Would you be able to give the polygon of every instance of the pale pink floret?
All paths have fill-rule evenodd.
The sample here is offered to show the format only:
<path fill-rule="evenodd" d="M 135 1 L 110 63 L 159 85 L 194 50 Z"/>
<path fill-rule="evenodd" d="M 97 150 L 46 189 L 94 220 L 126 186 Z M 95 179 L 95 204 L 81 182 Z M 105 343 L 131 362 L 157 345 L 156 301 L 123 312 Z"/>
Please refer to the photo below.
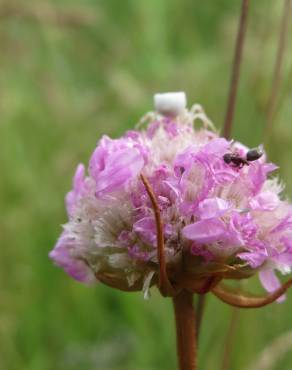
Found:
<path fill-rule="evenodd" d="M 89 174 L 96 182 L 96 196 L 99 197 L 125 186 L 129 181 L 140 173 L 144 165 L 144 161 L 143 154 L 141 153 L 137 144 L 129 138 L 124 138 L 117 140 L 113 140 L 105 136 L 101 140 L 98 146 L 92 155 L 89 166 Z"/>
<path fill-rule="evenodd" d="M 91 283 L 95 281 L 95 277 L 92 271 L 85 261 L 79 258 L 74 257 L 74 252 L 77 246 L 75 240 L 68 235 L 64 231 L 54 249 L 50 252 L 49 256 L 55 261 L 57 265 L 63 268 L 70 276 L 79 281 L 85 283 Z"/>

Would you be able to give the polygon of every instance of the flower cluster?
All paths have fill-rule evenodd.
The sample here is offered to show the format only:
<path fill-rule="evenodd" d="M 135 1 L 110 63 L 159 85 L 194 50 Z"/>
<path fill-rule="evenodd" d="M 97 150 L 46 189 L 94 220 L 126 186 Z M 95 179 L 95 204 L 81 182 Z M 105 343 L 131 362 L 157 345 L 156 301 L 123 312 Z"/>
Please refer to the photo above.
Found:
<path fill-rule="evenodd" d="M 258 272 L 263 286 L 270 292 L 280 286 L 274 271 L 289 272 L 292 265 L 292 207 L 280 197 L 282 188 L 277 178 L 270 175 L 278 168 L 273 164 L 268 163 L 265 156 L 250 162 L 244 161 L 241 165 L 223 160 L 227 153 L 238 158 L 246 158 L 248 148 L 237 142 L 227 141 L 210 128 L 209 121 L 201 109 L 196 106 L 190 110 L 183 109 L 178 115 L 149 114 L 146 129 L 129 131 L 120 139 L 112 139 L 106 136 L 102 137 L 91 157 L 86 176 L 84 167 L 81 163 L 77 168 L 72 189 L 65 198 L 69 219 L 50 257 L 72 277 L 86 283 L 98 281 L 123 290 L 146 290 L 158 281 L 157 233 L 153 207 L 141 178 L 141 173 L 147 179 L 156 197 L 163 225 L 164 249 L 167 272 L 173 285 L 178 285 L 186 282 L 201 283 L 210 277 L 215 276 L 220 279 L 246 278 Z M 204 124 L 201 128 L 195 128 L 194 120 L 201 118 Z"/>

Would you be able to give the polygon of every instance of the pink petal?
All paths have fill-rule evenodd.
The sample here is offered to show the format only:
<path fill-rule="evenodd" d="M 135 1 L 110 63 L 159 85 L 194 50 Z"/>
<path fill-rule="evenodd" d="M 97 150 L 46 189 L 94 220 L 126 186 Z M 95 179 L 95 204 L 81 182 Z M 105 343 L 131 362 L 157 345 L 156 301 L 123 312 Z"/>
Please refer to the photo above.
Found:
<path fill-rule="evenodd" d="M 139 234 L 139 235 L 144 241 L 145 242 L 150 244 L 151 245 L 155 246 L 157 242 L 156 241 L 156 224 L 154 219 L 150 217 L 145 217 L 134 223 L 133 228 L 134 231 Z"/>
<path fill-rule="evenodd" d="M 266 211 L 271 211 L 275 209 L 280 203 L 280 201 L 277 195 L 277 194 L 274 193 L 270 191 L 265 191 L 267 192 L 262 192 L 256 196 L 256 197 L 251 200 L 250 205 L 253 210 Z"/>
<path fill-rule="evenodd" d="M 105 169 L 99 173 L 96 177 L 96 190 L 97 194 L 103 194 L 111 192 L 116 190 L 122 186 L 127 184 L 130 179 L 138 175 L 144 165 L 144 161 L 142 156 L 137 149 L 133 148 L 127 148 L 129 149 L 124 149 L 112 154 L 109 159 L 105 166 Z"/>
<path fill-rule="evenodd" d="M 229 203 L 223 199 L 215 197 L 215 198 L 206 199 L 199 203 L 199 215 L 201 219 L 208 219 L 218 217 L 224 214 L 230 207 Z"/>
<path fill-rule="evenodd" d="M 260 270 L 259 277 L 260 281 L 264 288 L 270 293 L 274 292 L 275 291 L 282 286 L 281 285 L 281 284 L 274 271 L 275 270 L 262 270 L 261 272 Z M 286 297 L 287 296 L 283 295 L 276 301 L 279 303 L 283 302 L 286 298 Z"/>
<path fill-rule="evenodd" d="M 63 233 L 59 239 L 56 245 L 53 250 L 49 253 L 49 257 L 54 261 L 57 266 L 61 267 L 72 277 L 78 281 L 88 284 L 92 283 L 96 281 L 95 275 L 90 268 L 82 259 L 74 258 L 71 254 L 72 250 L 76 251 L 77 247 L 74 241 L 65 234 L 67 233 Z"/>
<path fill-rule="evenodd" d="M 188 239 L 195 241 L 199 243 L 210 243 L 215 241 L 219 241 L 224 236 L 225 230 L 225 226 L 223 222 L 219 220 L 215 219 L 211 219 L 209 220 L 203 220 L 187 226 L 183 230 L 183 235 Z"/>
<path fill-rule="evenodd" d="M 203 149 L 203 152 L 209 154 L 214 154 L 218 156 L 225 154 L 225 152 L 229 149 L 230 143 L 226 139 L 222 138 L 219 138 L 215 139 L 206 144 Z"/>

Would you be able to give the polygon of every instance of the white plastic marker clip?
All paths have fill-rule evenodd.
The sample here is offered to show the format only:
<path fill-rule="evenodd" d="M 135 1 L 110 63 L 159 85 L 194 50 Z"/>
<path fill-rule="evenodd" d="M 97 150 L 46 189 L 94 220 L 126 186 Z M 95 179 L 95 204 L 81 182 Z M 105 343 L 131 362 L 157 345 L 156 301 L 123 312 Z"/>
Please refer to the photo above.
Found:
<path fill-rule="evenodd" d="M 166 116 L 170 116 L 174 117 L 180 115 L 185 110 L 187 103 L 186 95 L 185 92 L 170 92 L 166 93 L 158 93 L 154 95 L 154 102 L 155 110 L 160 114 Z"/>

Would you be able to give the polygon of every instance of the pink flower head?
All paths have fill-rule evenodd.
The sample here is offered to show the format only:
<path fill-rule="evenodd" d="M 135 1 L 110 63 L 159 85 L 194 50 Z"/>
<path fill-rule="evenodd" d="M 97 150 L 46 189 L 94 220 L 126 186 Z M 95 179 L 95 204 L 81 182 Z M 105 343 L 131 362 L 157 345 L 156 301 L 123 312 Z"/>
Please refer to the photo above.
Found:
<path fill-rule="evenodd" d="M 182 274 L 186 273 L 195 281 L 215 274 L 223 278 L 243 278 L 259 273 L 261 282 L 268 291 L 276 289 L 279 283 L 274 272 L 289 273 L 292 265 L 292 207 L 280 197 L 282 189 L 277 179 L 271 175 L 277 167 L 266 161 L 266 156 L 247 163 L 246 156 L 249 149 L 242 144 L 225 140 L 206 127 L 195 128 L 193 111 L 181 110 L 177 115 L 165 116 L 155 113 L 145 130 L 128 132 L 123 137 L 114 140 L 104 135 L 99 142 L 90 159 L 87 177 L 83 165 L 78 166 L 73 183 L 73 188 L 66 197 L 67 209 L 69 220 L 50 257 L 72 277 L 85 283 L 99 280 L 109 285 L 125 290 L 139 290 L 157 283 L 158 279 L 157 236 L 153 207 L 140 177 L 141 172 L 147 178 L 156 197 L 163 223 L 164 250 L 171 281 L 176 282 L 178 270 Z M 224 160 L 226 154 L 237 157 L 232 161 Z"/>

